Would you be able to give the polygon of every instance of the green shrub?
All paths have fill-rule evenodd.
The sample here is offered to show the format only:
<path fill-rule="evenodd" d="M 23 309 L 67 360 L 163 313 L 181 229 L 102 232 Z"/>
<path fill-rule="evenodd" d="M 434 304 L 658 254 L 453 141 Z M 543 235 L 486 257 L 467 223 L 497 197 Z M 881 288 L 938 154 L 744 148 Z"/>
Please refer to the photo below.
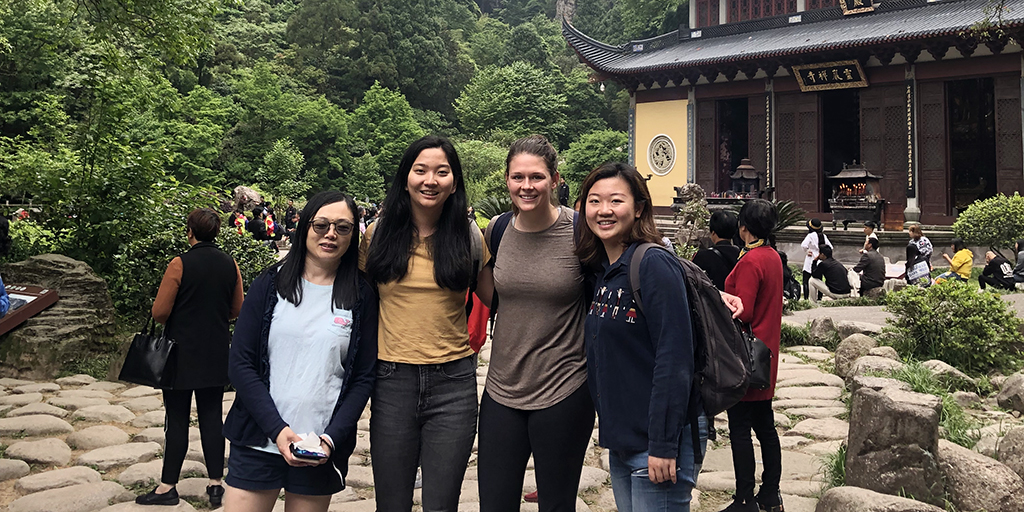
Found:
<path fill-rule="evenodd" d="M 785 300 L 783 309 L 784 313 L 807 310 L 813 308 L 815 305 L 808 300 L 802 299 L 800 300 Z"/>
<path fill-rule="evenodd" d="M 880 376 L 892 378 L 907 383 L 913 392 L 937 395 L 943 395 L 949 392 L 948 387 L 942 385 L 932 371 L 926 367 L 922 365 L 920 361 L 910 360 L 905 363 L 903 367 Z"/>
<path fill-rule="evenodd" d="M 148 317 L 159 286 L 168 263 L 176 256 L 188 250 L 189 246 L 181 228 L 156 233 L 144 238 L 126 243 L 114 257 L 116 261 L 113 274 L 107 278 L 108 287 L 119 316 L 129 321 L 140 321 Z M 273 253 L 248 233 L 238 234 L 237 229 L 224 225 L 215 241 L 221 248 L 235 259 L 242 275 L 243 288 L 247 288 L 260 273 L 276 261 Z"/>
<path fill-rule="evenodd" d="M 780 346 L 785 347 L 807 345 L 808 342 L 809 328 L 805 326 L 793 326 L 784 322 L 781 324 L 781 335 Z"/>
<path fill-rule="evenodd" d="M 888 311 L 894 315 L 885 329 L 883 339 L 901 354 L 919 360 L 940 359 L 971 375 L 981 375 L 996 369 L 1010 374 L 1021 367 L 1021 348 L 1024 344 L 1024 339 L 1018 330 L 1021 322 L 1007 304 L 995 295 L 977 292 L 967 286 L 953 282 L 946 282 L 926 288 L 910 287 L 888 295 L 886 300 Z"/>
<path fill-rule="evenodd" d="M 1013 247 L 1016 240 L 1024 237 L 1024 198 L 1015 192 L 1012 197 L 1000 194 L 990 198 L 972 203 L 965 211 L 959 214 L 957 219 L 953 226 L 954 233 L 970 245 L 975 245 L 983 247 L 1006 248 Z"/>
<path fill-rule="evenodd" d="M 57 235 L 43 225 L 31 220 L 12 221 L 9 234 L 12 240 L 11 250 L 6 256 L 0 257 L 0 262 L 13 262 L 22 261 L 32 256 L 55 252 Z"/>
<path fill-rule="evenodd" d="M 819 306 L 824 307 L 837 307 L 860 306 L 881 306 L 886 304 L 885 295 L 878 299 L 874 299 L 862 296 L 862 297 L 840 299 L 830 300 L 826 300 L 819 302 Z"/>

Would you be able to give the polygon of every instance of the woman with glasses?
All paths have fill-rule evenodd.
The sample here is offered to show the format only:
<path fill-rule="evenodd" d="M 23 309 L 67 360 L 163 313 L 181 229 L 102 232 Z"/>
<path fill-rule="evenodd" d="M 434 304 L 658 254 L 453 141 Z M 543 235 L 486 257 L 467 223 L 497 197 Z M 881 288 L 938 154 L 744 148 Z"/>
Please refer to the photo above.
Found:
<path fill-rule="evenodd" d="M 385 200 L 379 221 L 368 227 L 360 250 L 368 276 L 378 287 L 380 298 L 377 381 L 371 404 L 370 432 L 377 511 L 384 512 L 408 512 L 411 508 L 418 464 L 422 466 L 422 510 L 457 510 L 462 483 L 474 441 L 477 415 L 476 356 L 470 345 L 467 324 L 466 297 L 480 266 L 489 259 L 481 232 L 466 219 L 467 201 L 461 164 L 453 145 L 444 137 L 426 136 L 412 143 L 405 151 Z"/>
<path fill-rule="evenodd" d="M 186 222 L 185 233 L 191 248 L 170 262 L 164 275 L 152 309 L 152 318 L 165 326 L 166 335 L 177 342 L 174 365 L 175 371 L 164 390 L 166 444 L 160 484 L 150 493 L 137 497 L 136 502 L 143 505 L 176 505 L 179 501 L 176 485 L 188 448 L 188 432 L 193 393 L 195 398 L 203 450 L 209 481 L 207 492 L 212 505 L 219 506 L 225 490 L 221 484 L 224 462 L 224 439 L 222 433 L 222 403 L 224 386 L 228 383 L 229 321 L 237 317 L 243 301 L 242 282 L 237 263 L 213 242 L 220 230 L 221 222 L 219 215 L 213 209 L 201 208 L 190 213 Z"/>
<path fill-rule="evenodd" d="M 331 495 L 345 488 L 348 460 L 356 443 L 356 425 L 373 388 L 377 350 L 377 299 L 373 288 L 358 271 L 359 234 L 356 228 L 356 206 L 351 198 L 339 192 L 331 191 L 316 193 L 302 210 L 297 227 L 297 242 L 282 261 L 255 279 L 246 297 L 234 332 L 229 368 L 230 379 L 238 393 L 224 425 L 224 434 L 232 444 L 228 465 L 225 512 L 271 512 L 282 488 L 285 492 L 285 508 L 291 511 L 327 511 Z"/>

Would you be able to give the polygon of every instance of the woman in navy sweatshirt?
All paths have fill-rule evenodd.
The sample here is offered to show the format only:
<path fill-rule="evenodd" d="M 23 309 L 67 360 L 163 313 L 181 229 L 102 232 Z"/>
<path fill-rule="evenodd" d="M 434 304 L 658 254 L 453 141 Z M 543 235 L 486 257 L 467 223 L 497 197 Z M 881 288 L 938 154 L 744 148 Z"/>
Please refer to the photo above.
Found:
<path fill-rule="evenodd" d="M 695 432 L 700 440 L 699 450 L 706 449 L 706 424 L 698 391 L 692 384 L 694 372 L 694 348 L 686 289 L 681 266 L 674 255 L 662 249 L 648 249 L 640 263 L 640 288 L 643 292 L 643 311 L 635 303 L 628 280 L 629 262 L 639 244 L 661 240 L 654 223 L 650 197 L 645 181 L 633 167 L 618 162 L 597 167 L 584 181 L 580 195 L 584 200 L 581 212 L 587 221 L 580 224 L 580 241 L 576 251 L 586 269 L 596 274 L 596 288 L 585 322 L 589 384 L 600 420 L 599 445 L 609 449 L 613 490 L 619 512 L 670 510 L 687 512 L 695 479 Z"/>
<path fill-rule="evenodd" d="M 377 298 L 373 289 L 358 270 L 358 236 L 353 199 L 339 192 L 316 193 L 302 210 L 297 229 L 297 242 L 282 262 L 257 277 L 246 296 L 235 328 L 229 359 L 229 377 L 238 394 L 224 424 L 224 435 L 231 443 L 224 511 L 271 512 L 283 487 L 288 510 L 327 511 L 331 495 L 343 489 L 348 459 L 356 443 L 356 424 L 366 404 L 375 381 L 377 349 Z M 310 447 L 307 453 L 293 453 L 298 444 Z"/>

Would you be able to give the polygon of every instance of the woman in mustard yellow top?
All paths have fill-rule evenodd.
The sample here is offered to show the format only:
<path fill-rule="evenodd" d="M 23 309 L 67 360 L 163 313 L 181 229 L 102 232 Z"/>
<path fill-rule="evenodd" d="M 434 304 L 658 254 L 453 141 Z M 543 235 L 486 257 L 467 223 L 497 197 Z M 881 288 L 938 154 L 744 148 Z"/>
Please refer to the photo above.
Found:
<path fill-rule="evenodd" d="M 942 274 L 936 278 L 936 282 L 942 282 L 946 280 L 951 279 L 961 282 L 967 282 L 970 278 L 972 270 L 973 258 L 973 253 L 966 246 L 965 242 L 960 238 L 953 238 L 951 242 L 951 247 L 954 253 L 952 258 L 946 254 L 941 255 L 950 265 L 950 270 Z"/>
<path fill-rule="evenodd" d="M 377 510 L 381 512 L 408 512 L 412 507 L 413 490 L 418 464 L 422 467 L 422 509 L 456 511 L 464 475 L 476 433 L 477 411 L 476 356 L 469 344 L 465 304 L 467 291 L 480 263 L 489 260 L 481 232 L 466 221 L 467 201 L 461 165 L 453 145 L 444 137 L 426 136 L 413 143 L 405 152 L 385 201 L 380 219 L 367 229 L 361 247 L 363 267 L 380 292 L 377 383 L 371 399 L 370 434 Z"/>

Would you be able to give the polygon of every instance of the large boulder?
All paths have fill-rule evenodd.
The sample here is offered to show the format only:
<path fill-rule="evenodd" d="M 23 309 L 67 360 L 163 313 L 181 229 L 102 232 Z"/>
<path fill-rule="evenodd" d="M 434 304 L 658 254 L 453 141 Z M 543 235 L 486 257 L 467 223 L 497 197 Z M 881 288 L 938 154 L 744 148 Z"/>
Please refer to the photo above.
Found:
<path fill-rule="evenodd" d="M 1024 427 L 1015 427 L 1008 430 L 998 443 L 997 447 L 998 459 L 1024 479 Z"/>
<path fill-rule="evenodd" d="M 875 335 L 882 332 L 882 326 L 871 323 L 856 321 L 839 321 L 835 326 L 840 339 L 845 339 L 853 334 L 858 334 Z"/>
<path fill-rule="evenodd" d="M 904 367 L 902 362 L 878 356 L 864 356 L 857 359 L 852 365 L 846 378 L 849 379 L 858 376 L 872 374 L 886 374 Z"/>
<path fill-rule="evenodd" d="M 942 401 L 936 396 L 905 391 L 889 386 L 878 391 L 863 386 L 852 395 L 849 436 L 846 458 L 846 484 L 892 495 L 903 494 L 940 507 L 943 503 L 942 475 L 936 456 L 939 437 L 938 428 Z"/>
<path fill-rule="evenodd" d="M 857 376 L 850 379 L 849 388 L 850 393 L 854 393 L 859 389 L 864 387 L 879 391 L 882 389 L 891 387 L 907 391 L 911 391 L 910 385 L 905 382 L 894 379 L 881 377 L 861 376 Z"/>
<path fill-rule="evenodd" d="M 942 471 L 948 497 L 957 510 L 970 511 L 984 510 L 1006 512 L 1024 512 L 1024 480 L 1005 465 L 995 460 L 943 439 L 938 442 L 938 453 L 939 466 Z"/>
<path fill-rule="evenodd" d="M 835 373 L 840 377 L 847 378 L 854 362 L 859 358 L 867 355 L 871 349 L 877 347 L 877 341 L 866 335 L 857 333 L 847 337 L 840 342 L 835 352 Z"/>
<path fill-rule="evenodd" d="M 996 398 L 999 406 L 1004 408 L 1013 410 L 1024 413 L 1024 374 L 1020 373 L 1016 373 L 1007 378 L 1002 384 L 999 392 Z"/>
<path fill-rule="evenodd" d="M 0 337 L 0 344 L 4 349 L 0 365 L 0 376 L 37 380 L 54 379 L 67 361 L 85 361 L 116 350 L 116 344 L 113 340 L 115 332 L 115 310 L 105 282 L 85 263 L 60 255 L 46 254 L 0 267 L 5 284 L 33 285 L 56 290 L 59 296 L 57 303 Z"/>
<path fill-rule="evenodd" d="M 956 368 L 940 360 L 930 360 L 922 363 L 922 366 L 927 367 L 941 384 L 953 390 L 971 390 L 978 389 L 975 381 L 970 377 Z"/>
<path fill-rule="evenodd" d="M 808 344 L 818 346 L 825 346 L 831 343 L 834 338 L 838 336 L 836 327 L 833 321 L 830 317 L 821 317 L 812 320 L 808 335 Z"/>
<path fill-rule="evenodd" d="M 852 511 L 863 512 L 944 512 L 944 509 L 918 501 L 876 492 L 866 489 L 854 487 L 835 487 L 825 492 L 817 503 L 815 512 L 848 512 Z"/>

